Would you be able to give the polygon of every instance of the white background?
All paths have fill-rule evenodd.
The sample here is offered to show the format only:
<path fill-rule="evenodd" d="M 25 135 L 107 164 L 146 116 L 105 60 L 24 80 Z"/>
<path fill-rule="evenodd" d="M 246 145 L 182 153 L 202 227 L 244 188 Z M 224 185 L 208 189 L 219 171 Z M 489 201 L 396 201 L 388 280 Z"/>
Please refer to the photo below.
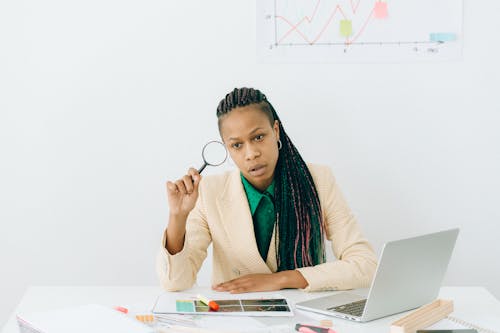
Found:
<path fill-rule="evenodd" d="M 499 2 L 482 0 L 464 2 L 464 54 L 463 61 L 438 63 L 326 65 L 257 64 L 255 54 L 255 2 L 244 0 L 197 1 L 63 0 L 0 0 L 0 324 L 4 322 L 29 285 L 157 285 L 154 260 L 168 215 L 164 181 L 180 176 L 189 165 L 200 166 L 200 148 L 206 140 L 218 138 L 215 111 L 217 103 L 232 87 L 249 86 L 260 88 L 275 106 L 288 133 L 307 161 L 330 165 L 364 231 L 378 252 L 385 241 L 458 226 L 462 229 L 444 284 L 449 285 L 480 285 L 500 297 L 500 268 L 498 263 L 500 162 L 500 73 Z M 201 283 L 208 283 L 210 268 L 206 266 L 200 275 Z"/>

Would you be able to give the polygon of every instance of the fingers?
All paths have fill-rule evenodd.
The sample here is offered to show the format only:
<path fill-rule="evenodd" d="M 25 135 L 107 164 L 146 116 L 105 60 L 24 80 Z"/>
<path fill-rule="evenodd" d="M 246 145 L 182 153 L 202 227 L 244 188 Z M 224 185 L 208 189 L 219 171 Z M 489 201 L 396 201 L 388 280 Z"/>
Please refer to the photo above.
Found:
<path fill-rule="evenodd" d="M 166 186 L 169 193 L 177 193 L 178 191 L 177 187 L 173 182 L 169 181 L 167 181 Z"/>
<path fill-rule="evenodd" d="M 179 180 L 177 181 L 179 182 L 181 189 L 182 187 L 181 192 L 184 194 L 190 194 L 192 193 L 194 188 L 193 183 L 192 177 L 189 175 L 185 175 Z"/>
<path fill-rule="evenodd" d="M 250 274 L 225 282 L 219 284 L 212 287 L 215 291 L 225 291 L 234 294 L 247 292 L 270 291 L 280 290 L 281 288 L 280 284 L 276 281 L 278 280 L 275 275 L 271 274 Z"/>
<path fill-rule="evenodd" d="M 198 185 L 201 180 L 201 176 L 197 170 L 198 169 L 192 168 L 191 167 L 188 171 L 188 175 L 192 177 L 194 188 L 196 189 Z"/>
<path fill-rule="evenodd" d="M 171 193 L 181 193 L 186 195 L 191 194 L 198 189 L 199 182 L 201 181 L 201 176 L 196 169 L 190 168 L 187 174 L 182 177 L 174 182 L 170 181 L 167 181 L 167 190 Z"/>
<path fill-rule="evenodd" d="M 256 284 L 254 279 L 245 277 L 235 279 L 213 286 L 213 289 L 217 291 L 224 291 L 229 292 L 234 294 L 238 293 L 242 293 L 252 291 L 256 291 Z"/>
<path fill-rule="evenodd" d="M 233 289 L 229 291 L 232 294 L 236 294 L 249 292 L 253 291 L 253 290 L 246 287 L 239 287 L 234 289 Z"/>

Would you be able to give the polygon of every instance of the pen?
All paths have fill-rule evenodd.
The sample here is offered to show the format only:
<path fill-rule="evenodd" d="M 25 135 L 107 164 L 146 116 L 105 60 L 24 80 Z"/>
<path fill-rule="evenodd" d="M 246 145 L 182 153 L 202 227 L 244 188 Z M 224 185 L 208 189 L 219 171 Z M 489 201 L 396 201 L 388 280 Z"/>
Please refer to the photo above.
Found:
<path fill-rule="evenodd" d="M 301 324 L 297 323 L 295 327 L 295 330 L 302 333 L 336 333 L 335 331 L 329 328 L 322 327 L 309 325 L 305 324 Z"/>
<path fill-rule="evenodd" d="M 199 294 L 198 293 L 197 297 L 201 302 L 207 305 L 210 309 L 214 311 L 218 311 L 219 307 L 219 306 L 216 302 L 205 297 Z"/>

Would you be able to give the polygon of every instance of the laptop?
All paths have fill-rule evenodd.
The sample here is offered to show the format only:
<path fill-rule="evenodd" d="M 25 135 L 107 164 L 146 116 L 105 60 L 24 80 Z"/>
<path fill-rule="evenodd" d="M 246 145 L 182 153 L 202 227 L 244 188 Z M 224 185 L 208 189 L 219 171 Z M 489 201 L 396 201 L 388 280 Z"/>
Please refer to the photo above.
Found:
<path fill-rule="evenodd" d="M 431 302 L 437 297 L 460 229 L 456 228 L 439 232 L 389 242 L 384 245 L 374 277 L 367 298 L 351 292 L 343 292 L 328 296 L 296 303 L 296 309 L 306 310 L 359 322 L 365 322 L 413 309 Z"/>

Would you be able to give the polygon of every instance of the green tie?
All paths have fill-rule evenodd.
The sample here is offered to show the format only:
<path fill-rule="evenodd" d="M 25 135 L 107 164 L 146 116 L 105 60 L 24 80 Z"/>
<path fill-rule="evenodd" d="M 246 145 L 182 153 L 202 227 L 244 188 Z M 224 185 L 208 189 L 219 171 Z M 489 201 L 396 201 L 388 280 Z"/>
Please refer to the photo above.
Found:
<path fill-rule="evenodd" d="M 259 250 L 259 252 L 264 261 L 266 261 L 272 235 L 274 227 L 275 217 L 275 208 L 269 193 L 265 192 L 261 199 L 259 204 L 255 211 L 253 221 L 254 219 L 254 227 L 257 245 Z"/>

